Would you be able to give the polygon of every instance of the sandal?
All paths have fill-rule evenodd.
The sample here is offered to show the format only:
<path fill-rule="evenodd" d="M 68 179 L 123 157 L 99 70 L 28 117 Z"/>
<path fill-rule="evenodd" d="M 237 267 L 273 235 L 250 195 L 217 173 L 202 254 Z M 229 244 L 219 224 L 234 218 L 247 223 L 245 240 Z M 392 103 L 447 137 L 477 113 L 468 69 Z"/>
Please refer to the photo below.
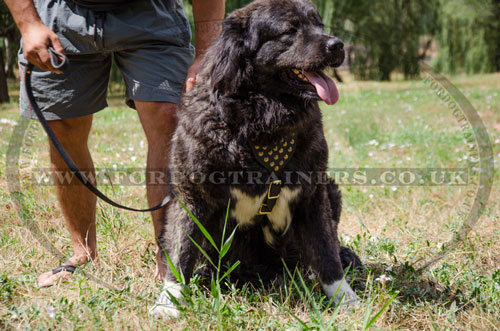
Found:
<path fill-rule="evenodd" d="M 56 268 L 52 270 L 52 274 L 56 274 L 62 271 L 64 271 L 72 273 L 76 270 L 76 266 L 72 265 L 61 265 Z"/>

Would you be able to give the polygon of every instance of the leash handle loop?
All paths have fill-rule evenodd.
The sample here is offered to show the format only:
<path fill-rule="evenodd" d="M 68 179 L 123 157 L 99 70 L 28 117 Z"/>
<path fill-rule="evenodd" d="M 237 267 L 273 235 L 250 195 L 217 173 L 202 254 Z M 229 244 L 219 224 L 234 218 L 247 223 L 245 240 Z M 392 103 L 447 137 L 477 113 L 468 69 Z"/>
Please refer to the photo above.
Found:
<path fill-rule="evenodd" d="M 31 82 L 31 76 L 34 66 L 30 63 L 28 63 L 25 75 L 25 86 L 28 98 L 36 115 L 48 137 L 59 154 L 68 167 L 81 183 L 95 195 L 105 202 L 115 207 L 126 210 L 138 212 L 148 212 L 160 209 L 167 205 L 171 199 L 171 195 L 167 195 L 159 205 L 146 209 L 138 209 L 122 205 L 110 199 L 91 183 L 85 175 L 81 171 L 75 163 L 62 145 L 47 121 L 35 100 L 33 93 Z M 51 60 L 53 67 L 57 69 L 61 68 L 68 63 L 67 57 L 60 53 L 56 52 L 53 48 L 49 47 L 49 54 L 51 54 Z"/>
<path fill-rule="evenodd" d="M 56 69 L 59 69 L 63 67 L 67 64 L 69 64 L 69 61 L 67 57 L 63 54 L 58 52 L 52 47 L 48 47 L 48 51 L 50 56 L 51 65 Z"/>

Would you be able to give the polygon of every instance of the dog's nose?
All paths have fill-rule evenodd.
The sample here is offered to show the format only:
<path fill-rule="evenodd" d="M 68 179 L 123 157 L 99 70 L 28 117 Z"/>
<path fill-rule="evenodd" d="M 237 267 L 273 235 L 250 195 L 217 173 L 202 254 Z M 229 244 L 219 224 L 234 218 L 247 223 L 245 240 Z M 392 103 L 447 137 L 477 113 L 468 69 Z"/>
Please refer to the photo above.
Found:
<path fill-rule="evenodd" d="M 336 38 L 331 38 L 333 39 L 329 39 L 326 46 L 328 51 L 332 53 L 336 53 L 340 51 L 343 51 L 344 45 L 342 41 L 340 39 Z"/>

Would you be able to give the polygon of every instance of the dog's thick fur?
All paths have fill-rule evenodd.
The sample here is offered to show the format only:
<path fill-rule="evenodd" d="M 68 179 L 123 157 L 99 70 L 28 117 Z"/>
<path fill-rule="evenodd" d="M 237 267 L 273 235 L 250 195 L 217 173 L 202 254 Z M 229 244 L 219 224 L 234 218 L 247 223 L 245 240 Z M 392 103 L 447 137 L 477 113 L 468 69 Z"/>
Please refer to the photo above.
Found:
<path fill-rule="evenodd" d="M 330 297 L 339 289 L 335 301 L 345 294 L 347 299 L 356 300 L 357 296 L 343 279 L 343 264 L 362 264 L 355 254 L 346 249 L 341 250 L 337 234 L 337 227 L 341 210 L 341 195 L 333 181 L 321 182 L 314 176 L 306 178 L 297 175 L 283 185 L 280 197 L 271 215 L 256 215 L 268 187 L 266 183 L 246 182 L 243 175 L 238 184 L 223 176 L 232 173 L 255 173 L 264 181 L 269 177 L 269 171 L 257 161 L 251 151 L 250 142 L 266 145 L 290 134 L 296 134 L 296 151 L 284 170 L 289 173 L 326 173 L 328 154 L 316 92 L 295 86 L 283 73 L 296 68 L 308 73 L 340 65 L 345 57 L 342 47 L 329 47 L 339 39 L 324 33 L 318 12 L 309 0 L 258 0 L 228 16 L 223 22 L 221 34 L 207 53 L 194 90 L 184 96 L 179 114 L 179 124 L 173 140 L 170 173 L 172 183 L 170 192 L 192 212 L 214 238 L 219 246 L 228 202 L 231 198 L 231 207 L 226 236 L 239 224 L 231 249 L 225 259 L 231 263 L 237 260 L 242 262 L 231 277 L 244 281 L 270 279 L 283 272 L 282 259 L 291 266 L 300 263 L 317 273 L 326 293 Z M 188 237 L 201 244 L 216 261 L 217 255 L 181 204 L 174 200 L 168 205 L 163 233 L 159 239 L 161 247 L 184 276 L 189 277 L 201 255 Z M 156 314 L 176 315 L 177 311 L 166 291 L 179 298 L 180 288 L 168 266 L 164 291 L 152 311 Z"/>

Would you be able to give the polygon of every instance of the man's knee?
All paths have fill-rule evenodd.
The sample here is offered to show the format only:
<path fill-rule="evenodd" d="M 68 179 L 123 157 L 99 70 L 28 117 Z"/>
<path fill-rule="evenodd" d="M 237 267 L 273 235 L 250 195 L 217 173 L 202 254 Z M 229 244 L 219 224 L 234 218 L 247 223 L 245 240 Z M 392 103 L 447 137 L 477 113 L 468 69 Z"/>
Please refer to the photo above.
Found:
<path fill-rule="evenodd" d="M 167 137 L 171 136 L 177 125 L 177 105 L 172 103 L 148 102 L 136 102 L 138 113 L 142 124 L 147 136 L 156 140 L 159 136 Z"/>
<path fill-rule="evenodd" d="M 89 165 L 88 159 L 90 156 L 87 145 L 88 138 L 92 122 L 92 115 L 69 119 L 57 120 L 49 121 L 49 124 L 56 136 L 70 156 L 77 164 L 84 163 L 82 166 L 88 167 Z M 50 141 L 50 153 L 51 163 L 58 168 L 66 168 L 66 165 L 52 143 Z"/>
<path fill-rule="evenodd" d="M 92 115 L 82 117 L 49 121 L 49 124 L 59 140 L 64 144 L 65 142 L 70 143 L 86 143 L 91 128 L 92 122 Z"/>
<path fill-rule="evenodd" d="M 168 103 L 160 103 L 157 108 L 154 115 L 152 113 L 152 118 L 154 121 L 154 118 L 160 119 L 158 126 L 160 127 L 163 126 L 171 127 L 175 128 L 177 124 L 178 118 L 177 113 L 177 109 L 178 109 L 176 104 Z"/>

